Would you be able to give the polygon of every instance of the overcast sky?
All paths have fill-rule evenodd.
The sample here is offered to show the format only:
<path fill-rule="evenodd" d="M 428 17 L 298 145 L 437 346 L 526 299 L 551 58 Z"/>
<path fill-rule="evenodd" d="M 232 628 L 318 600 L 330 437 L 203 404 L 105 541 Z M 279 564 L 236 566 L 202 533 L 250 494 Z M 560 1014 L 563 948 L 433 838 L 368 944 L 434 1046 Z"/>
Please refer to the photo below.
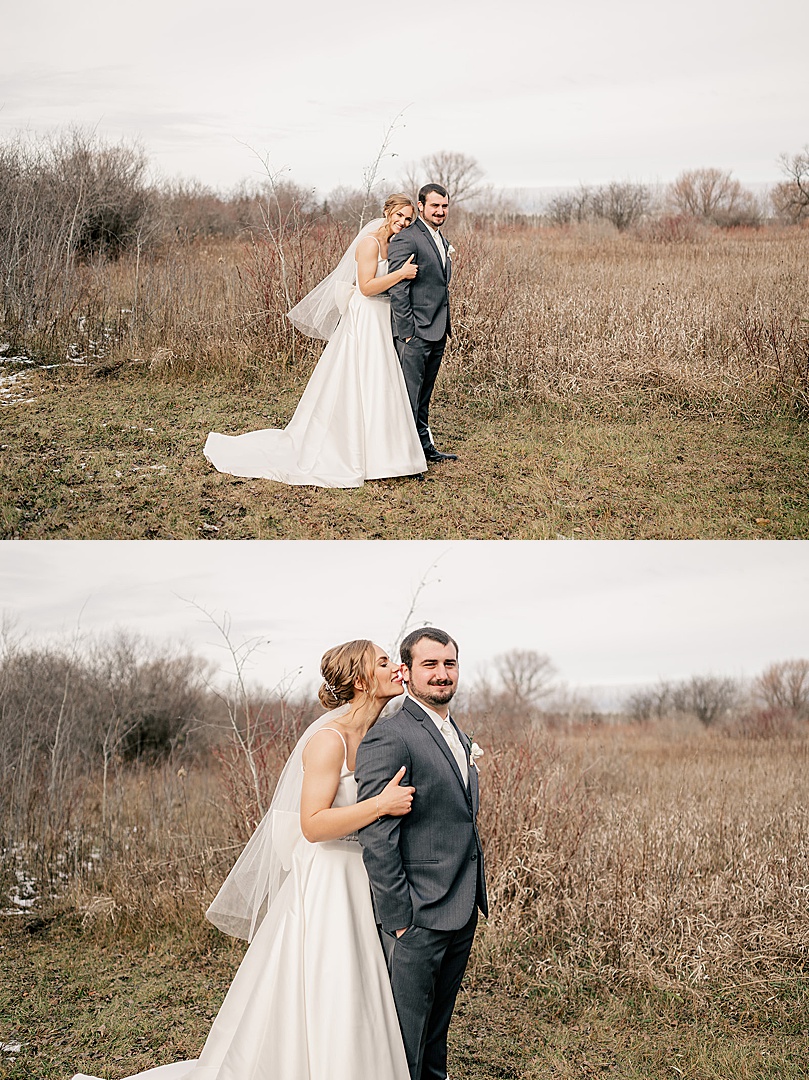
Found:
<path fill-rule="evenodd" d="M 572 0 L 564 4 L 530 5 L 523 0 L 450 0 L 437 4 L 381 4 L 367 0 L 258 4 L 237 0 L 141 0 L 136 6 L 86 1 L 30 0 L 2 5 L 3 58 L 0 67 L 0 138 L 25 128 L 36 132 L 72 124 L 95 126 L 107 138 L 141 139 L 158 175 L 194 178 L 221 188 L 261 174 L 257 155 L 269 155 L 273 169 L 289 166 L 289 178 L 325 192 L 339 185 L 357 186 L 395 116 L 406 110 L 390 146 L 400 160 L 386 160 L 381 174 L 393 184 L 401 165 L 438 149 L 459 151 L 475 157 L 495 186 L 542 187 L 625 179 L 668 182 L 684 169 L 718 165 L 745 182 L 776 181 L 778 154 L 798 152 L 808 141 L 806 44 L 809 39 L 809 4 L 804 0 L 661 0 Z"/>
<path fill-rule="evenodd" d="M 234 646 L 255 639 L 263 644 L 252 656 L 249 676 L 269 687 L 300 672 L 295 685 L 304 689 L 316 680 L 321 654 L 334 643 L 367 636 L 388 648 L 396 639 L 417 593 L 409 628 L 429 622 L 444 628 L 459 640 L 463 678 L 471 679 L 495 654 L 519 647 L 549 654 L 568 686 L 621 686 L 708 673 L 752 677 L 773 661 L 809 656 L 809 541 L 563 542 L 306 542 L 7 541 L 0 546 L 0 608 L 31 641 L 127 629 L 156 641 L 183 642 L 220 665 L 223 679 L 229 670 L 213 623 L 194 603 L 219 620 L 228 615 Z"/>

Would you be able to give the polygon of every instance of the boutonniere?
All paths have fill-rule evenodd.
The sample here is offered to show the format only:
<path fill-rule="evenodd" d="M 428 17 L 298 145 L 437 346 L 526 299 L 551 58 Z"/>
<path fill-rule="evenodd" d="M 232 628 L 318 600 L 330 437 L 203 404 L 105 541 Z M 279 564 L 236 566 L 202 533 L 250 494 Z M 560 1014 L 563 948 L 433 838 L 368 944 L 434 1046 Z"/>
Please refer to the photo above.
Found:
<path fill-rule="evenodd" d="M 448 257 L 455 255 L 456 250 L 452 244 L 448 242 L 447 253 Z"/>
<path fill-rule="evenodd" d="M 480 747 L 478 743 L 473 741 L 470 748 L 470 760 L 472 765 L 476 768 L 478 768 L 477 764 L 477 760 L 484 755 L 484 750 Z"/>

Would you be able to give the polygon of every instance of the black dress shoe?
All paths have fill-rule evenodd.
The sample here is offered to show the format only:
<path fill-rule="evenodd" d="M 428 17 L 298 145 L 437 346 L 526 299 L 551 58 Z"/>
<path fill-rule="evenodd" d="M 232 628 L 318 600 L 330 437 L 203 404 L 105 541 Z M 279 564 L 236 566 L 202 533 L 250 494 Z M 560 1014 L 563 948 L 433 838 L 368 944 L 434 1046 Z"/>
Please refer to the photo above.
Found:
<path fill-rule="evenodd" d="M 444 461 L 453 461 L 458 460 L 457 454 L 445 453 L 439 451 L 434 447 L 429 448 L 431 449 L 425 451 L 425 457 L 428 463 L 436 463 Z"/>

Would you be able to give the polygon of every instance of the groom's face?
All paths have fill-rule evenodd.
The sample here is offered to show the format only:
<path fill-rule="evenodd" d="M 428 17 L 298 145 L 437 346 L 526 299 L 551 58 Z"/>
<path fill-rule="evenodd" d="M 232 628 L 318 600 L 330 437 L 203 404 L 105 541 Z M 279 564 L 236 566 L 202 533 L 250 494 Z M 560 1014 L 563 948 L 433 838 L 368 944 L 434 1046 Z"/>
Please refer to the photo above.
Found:
<path fill-rule="evenodd" d="M 418 207 L 422 217 L 425 222 L 435 229 L 440 228 L 446 220 L 448 209 L 448 199 L 435 192 L 428 192 L 424 203 L 419 203 Z"/>
<path fill-rule="evenodd" d="M 456 691 L 458 680 L 458 663 L 456 650 L 453 644 L 443 645 L 423 637 L 412 648 L 412 665 L 408 671 L 408 688 L 411 695 L 418 700 L 443 713 Z"/>

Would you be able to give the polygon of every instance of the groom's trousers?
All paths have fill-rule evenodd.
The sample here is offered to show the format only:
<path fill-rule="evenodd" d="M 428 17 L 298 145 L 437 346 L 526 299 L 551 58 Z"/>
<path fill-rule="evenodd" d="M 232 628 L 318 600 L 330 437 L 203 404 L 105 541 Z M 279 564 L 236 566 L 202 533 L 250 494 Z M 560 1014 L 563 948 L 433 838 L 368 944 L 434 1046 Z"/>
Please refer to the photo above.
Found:
<path fill-rule="evenodd" d="M 399 938 L 388 932 L 380 931 L 410 1073 L 411 1080 L 447 1080 L 447 1034 L 455 1003 L 472 945 L 478 916 L 476 907 L 469 922 L 459 930 L 447 931 L 412 926 Z"/>
<path fill-rule="evenodd" d="M 447 340 L 446 335 L 437 341 L 429 341 L 416 336 L 406 342 L 398 337 L 393 338 L 402 369 L 422 448 L 427 452 L 433 445 L 432 438 L 429 427 L 429 409 L 431 397 L 445 349 Z"/>

